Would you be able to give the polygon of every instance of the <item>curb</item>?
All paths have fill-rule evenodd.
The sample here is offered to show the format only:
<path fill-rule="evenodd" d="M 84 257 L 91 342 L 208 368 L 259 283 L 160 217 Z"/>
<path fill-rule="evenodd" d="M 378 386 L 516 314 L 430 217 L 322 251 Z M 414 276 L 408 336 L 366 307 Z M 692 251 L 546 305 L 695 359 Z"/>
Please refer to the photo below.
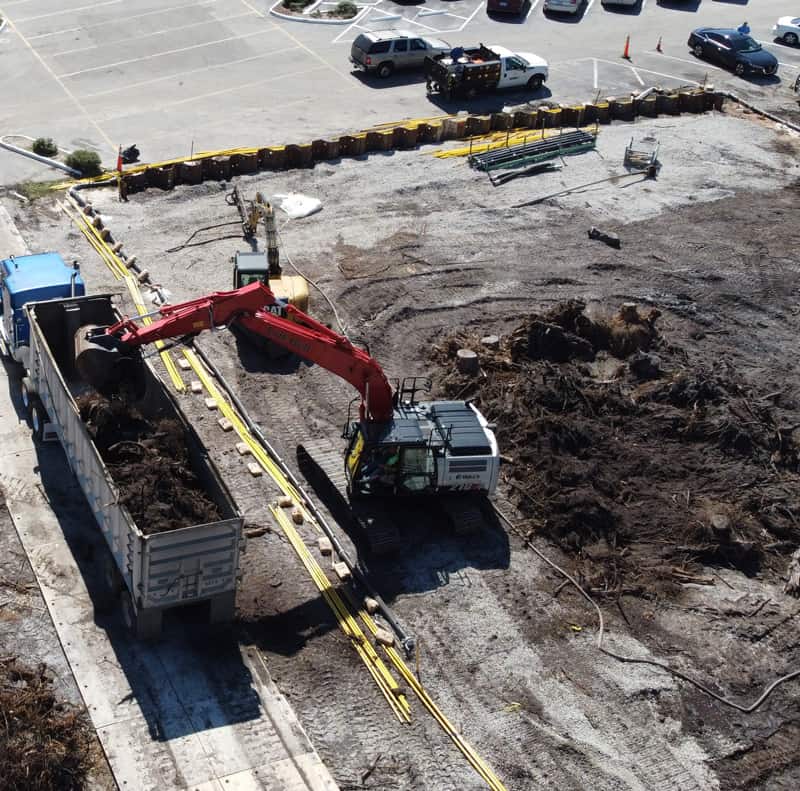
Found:
<path fill-rule="evenodd" d="M 750 103 L 731 92 L 726 92 L 727 98 L 747 108 L 753 112 L 774 122 L 790 129 L 796 132 L 800 133 L 800 126 L 790 121 L 781 118 Z"/>
<path fill-rule="evenodd" d="M 348 25 L 353 24 L 358 21 L 367 9 L 366 6 L 360 8 L 358 13 L 354 16 L 348 19 L 337 20 L 331 19 L 318 19 L 281 13 L 275 10 L 280 5 L 283 0 L 278 0 L 269 8 L 269 14 L 280 19 L 301 23 L 311 24 L 332 25 Z"/>

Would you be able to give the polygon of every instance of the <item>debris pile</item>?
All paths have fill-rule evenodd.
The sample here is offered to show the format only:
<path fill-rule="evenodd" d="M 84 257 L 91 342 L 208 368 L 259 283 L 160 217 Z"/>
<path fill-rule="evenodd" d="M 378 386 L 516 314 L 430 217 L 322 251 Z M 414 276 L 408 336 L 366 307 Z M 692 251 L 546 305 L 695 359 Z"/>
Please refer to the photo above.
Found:
<path fill-rule="evenodd" d="M 109 401 L 97 393 L 78 398 L 80 414 L 120 491 L 120 501 L 127 508 L 140 530 L 146 535 L 219 520 L 220 516 L 217 507 L 209 498 L 191 467 L 182 426 L 174 420 L 164 419 L 153 422 L 147 420 L 133 408 L 119 400 Z"/>
<path fill-rule="evenodd" d="M 444 368 L 440 386 L 446 397 L 472 399 L 489 420 L 496 423 L 501 452 L 511 461 L 503 466 L 502 477 L 510 495 L 534 527 L 574 555 L 585 585 L 596 595 L 649 594 L 687 582 L 713 583 L 703 567 L 734 567 L 750 575 L 769 569 L 784 574 L 789 554 L 800 544 L 800 425 L 788 425 L 785 418 L 798 409 L 787 394 L 756 394 L 734 368 L 718 358 L 692 365 L 685 350 L 667 341 L 657 330 L 658 310 L 643 313 L 630 303 L 609 317 L 590 318 L 583 302 L 572 299 L 541 315 L 532 315 L 493 348 L 481 345 L 479 336 L 461 332 L 434 348 L 434 360 Z M 480 349 L 478 374 L 463 374 L 455 364 L 457 351 L 465 348 Z"/>
<path fill-rule="evenodd" d="M 43 665 L 33 668 L 23 665 L 14 657 L 0 658 L 0 711 L 3 717 L 0 732 L 0 773 L 2 787 L 8 789 L 38 789 L 42 791 L 67 791 L 84 788 L 87 774 L 92 765 L 92 733 L 85 714 L 69 704 L 58 700 L 54 692 L 52 681 Z"/>

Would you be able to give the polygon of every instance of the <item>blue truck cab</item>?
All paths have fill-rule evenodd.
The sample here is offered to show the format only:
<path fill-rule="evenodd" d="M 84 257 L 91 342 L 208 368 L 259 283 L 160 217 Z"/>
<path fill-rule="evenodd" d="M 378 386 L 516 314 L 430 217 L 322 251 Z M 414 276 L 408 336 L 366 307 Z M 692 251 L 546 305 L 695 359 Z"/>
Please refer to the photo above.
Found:
<path fill-rule="evenodd" d="M 0 261 L 0 338 L 13 359 L 27 368 L 29 346 L 30 328 L 23 308 L 26 303 L 85 295 L 85 287 L 77 266 L 68 266 L 58 253 L 50 252 L 8 258 Z"/>

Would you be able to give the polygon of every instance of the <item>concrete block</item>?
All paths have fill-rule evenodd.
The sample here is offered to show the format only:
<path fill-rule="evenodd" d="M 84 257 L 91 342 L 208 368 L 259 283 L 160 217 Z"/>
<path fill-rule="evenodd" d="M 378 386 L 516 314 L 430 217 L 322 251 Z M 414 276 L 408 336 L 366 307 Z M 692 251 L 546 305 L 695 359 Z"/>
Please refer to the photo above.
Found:
<path fill-rule="evenodd" d="M 231 158 L 228 156 L 216 156 L 203 159 L 203 178 L 209 180 L 229 180 L 231 176 Z"/>
<path fill-rule="evenodd" d="M 218 407 L 217 401 L 213 398 L 209 397 L 205 399 L 205 405 L 207 409 L 212 410 L 216 410 Z"/>
<path fill-rule="evenodd" d="M 442 140 L 456 139 L 460 139 L 465 136 L 466 118 L 460 117 L 450 117 L 443 120 L 443 133 Z"/>
<path fill-rule="evenodd" d="M 394 634 L 385 629 L 381 627 L 377 628 L 374 636 L 377 644 L 387 646 L 393 646 L 395 642 Z"/>
<path fill-rule="evenodd" d="M 147 188 L 147 177 L 144 171 L 124 176 L 124 180 L 127 187 L 128 194 L 142 191 Z"/>
<path fill-rule="evenodd" d="M 432 121 L 421 124 L 419 128 L 419 141 L 431 143 L 442 141 L 443 131 L 443 123 L 440 121 Z"/>
<path fill-rule="evenodd" d="M 295 524 L 300 525 L 304 523 L 304 516 L 301 510 L 296 508 L 292 511 L 291 516 L 292 520 Z"/>
<path fill-rule="evenodd" d="M 332 555 L 333 549 L 330 539 L 326 536 L 319 537 L 317 542 L 320 553 L 324 556 L 328 556 Z"/>
<path fill-rule="evenodd" d="M 371 597 L 364 597 L 364 607 L 369 614 L 375 614 L 379 609 L 379 604 L 377 600 Z"/>
<path fill-rule="evenodd" d="M 279 498 L 278 503 L 279 507 L 284 508 L 290 508 L 294 506 L 294 500 L 290 496 L 284 495 Z"/>
<path fill-rule="evenodd" d="M 345 581 L 349 579 L 351 575 L 350 571 L 346 563 L 342 562 L 338 562 L 333 564 L 333 568 L 334 572 L 341 581 Z"/>
<path fill-rule="evenodd" d="M 233 424 L 227 417 L 222 417 L 217 420 L 218 424 L 223 431 L 228 432 L 233 429 Z"/>
<path fill-rule="evenodd" d="M 253 462 L 247 463 L 247 468 L 250 473 L 253 477 L 259 477 L 263 475 L 263 471 L 259 464 Z"/>
<path fill-rule="evenodd" d="M 465 129 L 466 136 L 480 135 L 484 135 L 489 133 L 491 129 L 491 116 L 477 116 L 471 115 L 466 118 Z"/>
<path fill-rule="evenodd" d="M 192 393 L 202 393 L 203 389 L 202 383 L 198 380 L 192 380 L 190 384 L 190 389 Z"/>
<path fill-rule="evenodd" d="M 520 128 L 536 128 L 538 120 L 538 110 L 520 110 L 513 113 L 513 127 Z"/>
<path fill-rule="evenodd" d="M 380 130 L 370 131 L 366 133 L 366 151 L 382 151 L 391 150 L 393 143 L 393 138 L 394 132 L 391 128 L 386 130 Z"/>
<path fill-rule="evenodd" d="M 178 165 L 177 172 L 177 179 L 180 183 L 192 185 L 201 183 L 203 179 L 203 165 L 201 161 L 197 160 L 183 161 Z"/>
<path fill-rule="evenodd" d="M 491 130 L 507 130 L 512 128 L 514 117 L 512 114 L 504 112 L 491 114 Z"/>
<path fill-rule="evenodd" d="M 191 368 L 191 364 L 189 362 L 185 357 L 178 358 L 178 366 L 183 370 L 188 370 Z"/>
<path fill-rule="evenodd" d="M 235 166 L 238 173 L 246 174 L 255 172 L 258 168 L 258 156 L 257 152 L 249 152 L 245 153 L 239 154 Z"/>
<path fill-rule="evenodd" d="M 235 447 L 239 455 L 242 456 L 249 455 L 251 452 L 251 448 L 247 443 L 243 442 L 238 442 Z"/>

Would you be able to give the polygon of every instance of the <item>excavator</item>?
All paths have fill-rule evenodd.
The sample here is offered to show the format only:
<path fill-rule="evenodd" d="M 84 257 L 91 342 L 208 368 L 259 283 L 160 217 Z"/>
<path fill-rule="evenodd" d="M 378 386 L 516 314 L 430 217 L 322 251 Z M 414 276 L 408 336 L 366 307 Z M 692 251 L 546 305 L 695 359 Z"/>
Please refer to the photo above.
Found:
<path fill-rule="evenodd" d="M 416 376 L 392 387 L 379 364 L 369 353 L 275 294 L 262 279 L 231 291 L 214 293 L 180 304 L 161 306 L 148 326 L 126 318 L 111 326 L 81 327 L 75 337 L 77 368 L 83 379 L 105 395 L 118 395 L 122 389 L 129 394 L 137 391 L 137 367 L 141 370 L 142 346 L 159 341 L 184 343 L 203 331 L 223 327 L 244 330 L 322 367 L 353 385 L 361 396 L 357 421 L 348 417 L 343 436 L 347 441 L 344 468 L 350 501 L 377 496 L 445 495 L 449 493 L 466 503 L 465 495 L 492 495 L 498 482 L 500 459 L 497 441 L 489 423 L 472 403 L 464 401 L 417 401 L 417 392 L 423 389 Z"/>
<path fill-rule="evenodd" d="M 256 192 L 255 200 L 246 200 L 236 184 L 232 191 L 225 196 L 228 204 L 236 207 L 240 217 L 244 239 L 251 244 L 253 250 L 245 252 L 240 251 L 234 256 L 233 288 L 236 289 L 253 282 L 266 278 L 274 295 L 289 302 L 302 311 L 307 312 L 309 299 L 308 282 L 300 275 L 288 275 L 283 273 L 280 261 L 274 210 L 271 204 L 265 200 L 261 192 Z M 258 233 L 259 223 L 263 224 L 266 253 L 258 250 Z"/>

